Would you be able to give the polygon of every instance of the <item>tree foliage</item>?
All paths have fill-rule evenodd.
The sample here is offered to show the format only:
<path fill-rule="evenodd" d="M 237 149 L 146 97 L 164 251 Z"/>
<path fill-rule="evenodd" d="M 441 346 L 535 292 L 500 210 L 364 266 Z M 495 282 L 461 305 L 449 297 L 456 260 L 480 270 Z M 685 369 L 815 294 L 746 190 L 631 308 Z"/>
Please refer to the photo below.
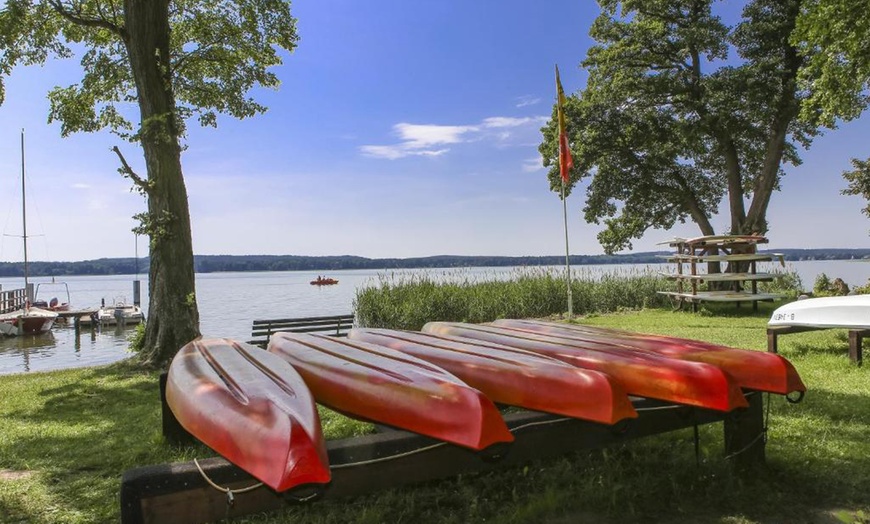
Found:
<path fill-rule="evenodd" d="M 697 224 L 702 234 L 715 234 L 713 218 L 724 203 L 730 214 L 726 232 L 739 234 L 767 232 L 766 212 L 771 196 L 779 187 L 783 162 L 799 163 L 798 147 L 808 147 L 819 127 L 797 118 L 802 96 L 795 83 L 803 60 L 789 40 L 799 13 L 800 0 L 751 0 L 744 5 L 740 22 L 728 27 L 714 11 L 713 0 L 599 0 L 601 11 L 589 33 L 596 42 L 581 64 L 590 73 L 585 89 L 569 98 L 566 113 L 575 166 L 571 174 L 571 188 L 586 183 L 585 221 L 606 225 L 597 238 L 608 253 L 631 247 L 631 241 L 642 236 L 649 228 L 668 228 L 687 220 Z M 540 147 L 552 189 L 558 189 L 556 126 L 552 120 L 543 130 L 544 140 Z"/>
<path fill-rule="evenodd" d="M 62 135 L 108 129 L 142 148 L 147 173 L 141 175 L 132 169 L 118 146 L 113 148 L 121 164 L 120 170 L 147 199 L 148 211 L 139 215 L 142 224 L 137 231 L 150 236 L 149 316 L 144 345 L 146 362 L 157 365 L 167 362 L 180 346 L 199 335 L 199 317 L 195 299 L 194 270 L 187 195 L 181 168 L 181 155 L 186 119 L 196 118 L 200 124 L 215 126 L 219 112 L 242 119 L 266 110 L 248 95 L 254 86 L 277 87 L 278 79 L 269 69 L 282 63 L 281 50 L 292 50 L 297 44 L 295 23 L 288 1 L 282 0 L 8 0 L 0 13 L 0 104 L 4 101 L 3 79 L 18 66 L 42 64 L 49 60 L 71 58 L 78 53 L 83 72 L 80 83 L 51 89 L 49 121 L 59 121 Z"/>
<path fill-rule="evenodd" d="M 805 53 L 811 56 L 801 72 L 802 86 L 809 94 L 802 108 L 801 117 L 808 121 L 819 121 L 832 127 L 839 120 L 851 120 L 859 117 L 870 100 L 867 92 L 870 84 L 870 0 L 807 0 L 791 40 Z M 852 159 L 854 170 L 842 173 L 848 184 L 843 194 L 863 196 L 869 203 L 862 211 L 870 217 L 870 157 L 866 160 Z"/>

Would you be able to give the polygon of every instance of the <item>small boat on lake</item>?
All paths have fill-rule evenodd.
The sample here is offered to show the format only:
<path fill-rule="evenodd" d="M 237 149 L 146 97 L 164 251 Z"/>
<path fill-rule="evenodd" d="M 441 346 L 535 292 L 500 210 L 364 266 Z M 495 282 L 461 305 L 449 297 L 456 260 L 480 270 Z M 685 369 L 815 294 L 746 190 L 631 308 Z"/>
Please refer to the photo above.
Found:
<path fill-rule="evenodd" d="M 32 305 L 38 308 L 56 312 L 64 312 L 70 310 L 70 297 L 68 285 L 64 282 L 55 282 L 53 278 L 50 283 L 41 283 L 37 284 L 35 292 L 35 298 Z M 52 298 L 47 300 L 43 297 L 49 294 L 48 292 L 40 293 L 41 290 L 55 287 L 59 288 L 61 287 L 66 296 L 66 301 L 64 302 L 56 296 L 52 296 Z"/>
<path fill-rule="evenodd" d="M 329 285 L 334 285 L 339 283 L 339 281 L 335 279 L 326 277 L 318 276 L 317 279 L 311 281 L 310 284 L 318 286 Z"/>
<path fill-rule="evenodd" d="M 27 296 L 23 305 L 19 302 L 15 304 L 23 307 L 19 309 L 0 314 L 0 333 L 8 336 L 42 334 L 50 330 L 58 316 L 56 312 L 40 308 L 29 302 L 32 297 Z M 21 167 L 22 233 L 24 260 L 24 286 L 25 290 L 30 288 L 28 277 L 27 235 L 26 192 L 25 163 L 24 164 L 25 141 L 24 130 L 21 129 Z"/>
<path fill-rule="evenodd" d="M 24 335 L 34 335 L 49 332 L 58 316 L 58 313 L 27 305 L 25 307 L 8 313 L 0 314 L 0 334 L 9 336 Z"/>
<path fill-rule="evenodd" d="M 115 299 L 113 304 L 108 306 L 104 305 L 91 317 L 82 317 L 80 321 L 84 324 L 89 324 L 95 322 L 104 325 L 134 325 L 143 322 L 146 318 L 140 306 L 128 303 L 124 297 L 119 297 Z"/>

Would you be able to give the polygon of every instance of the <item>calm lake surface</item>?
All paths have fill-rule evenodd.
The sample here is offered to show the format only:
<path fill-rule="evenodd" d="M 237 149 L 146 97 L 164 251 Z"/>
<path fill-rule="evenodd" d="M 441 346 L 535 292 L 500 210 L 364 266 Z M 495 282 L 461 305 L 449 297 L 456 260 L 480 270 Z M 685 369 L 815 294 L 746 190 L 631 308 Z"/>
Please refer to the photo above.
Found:
<path fill-rule="evenodd" d="M 203 336 L 231 338 L 244 341 L 249 339 L 252 320 L 352 313 L 354 297 L 358 288 L 378 285 L 380 280 L 404 275 L 425 274 L 435 279 L 489 280 L 510 278 L 521 267 L 389 270 L 351 270 L 323 272 L 252 272 L 196 274 L 196 284 Z M 128 357 L 128 338 L 134 330 L 109 327 L 93 332 L 84 327 L 78 341 L 71 327 L 57 327 L 48 335 L 0 338 L 0 374 L 40 371 L 105 364 Z M 103 299 L 108 305 L 121 298 L 132 303 L 134 275 L 64 277 L 73 309 L 98 307 Z M 798 273 L 805 289 L 811 289 L 815 278 L 822 272 L 832 279 L 840 277 L 851 287 L 866 284 L 870 278 L 870 261 L 803 261 L 787 263 L 785 269 Z M 575 278 L 593 278 L 607 273 L 628 274 L 643 272 L 669 272 L 669 264 L 631 265 L 577 265 L 572 268 Z M 50 278 L 39 277 L 31 280 L 39 286 L 39 298 L 56 296 L 66 301 L 64 286 L 50 283 Z M 308 284 L 320 274 L 338 279 L 340 284 L 320 287 Z M 0 279 L 3 291 L 23 287 L 23 279 Z M 140 275 L 143 309 L 147 310 L 147 275 Z"/>

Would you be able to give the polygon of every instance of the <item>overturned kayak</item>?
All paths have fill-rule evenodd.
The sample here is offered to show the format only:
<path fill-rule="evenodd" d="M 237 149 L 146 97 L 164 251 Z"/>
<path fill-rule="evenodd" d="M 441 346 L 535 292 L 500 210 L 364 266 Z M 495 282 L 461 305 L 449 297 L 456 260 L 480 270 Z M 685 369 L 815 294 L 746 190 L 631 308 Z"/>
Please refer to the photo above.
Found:
<path fill-rule="evenodd" d="M 728 411 L 748 404 L 739 387 L 732 377 L 716 366 L 704 363 L 683 361 L 632 349 L 609 347 L 532 333 L 526 333 L 494 326 L 443 322 L 430 322 L 423 327 L 423 331 L 434 334 L 456 336 L 507 345 L 547 355 L 577 366 L 607 373 L 622 385 L 629 394 L 638 396 L 722 411 Z"/>
<path fill-rule="evenodd" d="M 732 376 L 740 386 L 749 389 L 786 395 L 795 392 L 805 392 L 806 388 L 795 368 L 789 361 L 777 354 L 726 347 L 695 340 L 656 335 L 643 334 L 585 325 L 560 323 L 532 320 L 501 319 L 493 322 L 493 326 L 559 337 L 584 343 L 641 350 L 673 358 L 710 364 L 720 367 Z"/>
<path fill-rule="evenodd" d="M 557 414 L 612 425 L 623 419 L 638 416 L 623 388 L 605 374 L 575 367 L 556 359 L 528 351 L 498 344 L 413 332 L 382 329 L 365 329 L 355 328 L 347 334 L 349 339 L 385 346 L 432 363 L 450 372 L 497 403 Z"/>
<path fill-rule="evenodd" d="M 285 361 L 258 348 L 231 339 L 195 339 L 176 354 L 169 368 L 166 389 L 166 401 L 179 423 L 198 439 L 268 486 L 279 492 L 305 484 L 327 484 L 331 478 L 325 444 L 314 400 L 298 373 Z"/>
<path fill-rule="evenodd" d="M 848 296 L 824 297 L 803 299 L 783 305 L 774 311 L 767 327 L 797 326 L 815 328 L 870 329 L 870 295 L 852 295 Z"/>
<path fill-rule="evenodd" d="M 495 405 L 485 395 L 446 371 L 430 363 L 383 346 L 322 335 L 284 332 L 278 332 L 271 337 L 267 350 L 290 363 L 298 370 L 318 402 L 350 416 L 410 431 L 476 450 L 482 450 L 494 444 L 512 442 L 513 437 Z"/>

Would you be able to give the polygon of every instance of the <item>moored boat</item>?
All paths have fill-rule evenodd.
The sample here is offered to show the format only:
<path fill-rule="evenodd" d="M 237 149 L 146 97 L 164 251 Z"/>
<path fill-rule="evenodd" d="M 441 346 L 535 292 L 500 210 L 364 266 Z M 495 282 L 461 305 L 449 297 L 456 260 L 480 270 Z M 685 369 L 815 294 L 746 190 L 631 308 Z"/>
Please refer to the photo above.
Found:
<path fill-rule="evenodd" d="M 88 324 L 95 322 L 101 325 L 135 325 L 145 321 L 145 315 L 140 306 L 128 303 L 123 297 L 119 297 L 114 300 L 112 305 L 103 305 L 99 309 L 93 316 L 85 316 L 80 319 L 83 324 Z"/>
<path fill-rule="evenodd" d="M 695 340 L 657 335 L 635 333 L 626 331 L 579 324 L 570 324 L 531 320 L 500 319 L 493 322 L 493 326 L 560 337 L 587 343 L 642 350 L 681 360 L 702 362 L 720 367 L 732 376 L 741 387 L 784 395 L 796 392 L 805 392 L 806 388 L 795 368 L 789 361 L 777 354 L 726 347 Z"/>
<path fill-rule="evenodd" d="M 383 329 L 368 329 L 354 328 L 348 334 L 349 339 L 385 346 L 430 362 L 450 372 L 497 403 L 515 406 L 613 425 L 624 418 L 636 418 L 637 414 L 623 388 L 603 373 L 578 368 L 547 356 L 507 346 L 470 340 L 436 336 L 431 334 Z"/>
<path fill-rule="evenodd" d="M 310 389 L 317 402 L 350 416 L 421 434 L 475 450 L 483 450 L 491 446 L 511 442 L 513 438 L 497 408 L 485 395 L 446 371 L 428 362 L 383 346 L 322 335 L 284 332 L 272 335 L 267 350 L 286 360 L 295 367 Z"/>
<path fill-rule="evenodd" d="M 316 406 L 310 392 L 297 372 L 283 359 L 250 345 L 226 339 L 198 339 L 186 345 L 176 354 L 169 368 L 166 387 L 166 401 L 176 418 L 185 429 L 214 450 L 276 491 L 284 491 L 304 485 L 328 483 L 331 478 L 326 450 Z"/>
<path fill-rule="evenodd" d="M 597 370 L 608 374 L 621 384 L 629 394 L 676 403 L 723 411 L 746 406 L 747 402 L 739 387 L 732 377 L 716 366 L 699 362 L 683 361 L 632 349 L 607 347 L 591 343 L 570 341 L 533 333 L 524 333 L 494 326 L 444 322 L 430 322 L 423 327 L 423 331 L 434 334 L 455 336 L 502 344 L 544 354 L 583 368 Z"/>
<path fill-rule="evenodd" d="M 56 312 L 50 311 L 35 307 L 25 306 L 25 307 L 8 313 L 0 314 L 0 333 L 8 336 L 23 335 L 34 335 L 49 332 L 58 316 Z"/>

